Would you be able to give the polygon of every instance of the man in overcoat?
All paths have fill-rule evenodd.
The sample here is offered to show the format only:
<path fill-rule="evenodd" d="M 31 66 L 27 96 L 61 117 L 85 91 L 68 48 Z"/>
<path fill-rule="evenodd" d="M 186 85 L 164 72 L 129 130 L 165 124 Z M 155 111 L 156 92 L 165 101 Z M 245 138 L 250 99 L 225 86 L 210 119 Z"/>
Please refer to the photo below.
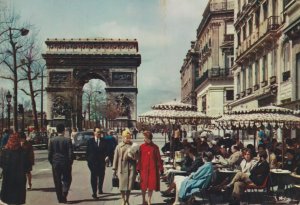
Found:
<path fill-rule="evenodd" d="M 51 139 L 48 148 L 48 159 L 52 166 L 53 178 L 58 201 L 60 203 L 67 203 L 67 198 L 68 193 L 72 180 L 72 166 L 74 157 L 73 153 L 73 149 L 71 139 L 64 137 L 65 126 L 62 124 L 58 124 L 56 127 L 58 135 Z"/>
<path fill-rule="evenodd" d="M 103 133 L 99 127 L 98 127 L 94 129 L 94 137 L 89 139 L 87 143 L 87 147 L 86 154 L 88 166 L 90 170 L 91 174 L 90 182 L 91 184 L 93 193 L 92 196 L 95 199 L 97 199 L 97 184 L 98 186 L 98 194 L 103 194 L 103 185 L 105 174 L 105 159 L 108 158 L 109 152 L 109 147 L 107 142 L 104 138 Z"/>

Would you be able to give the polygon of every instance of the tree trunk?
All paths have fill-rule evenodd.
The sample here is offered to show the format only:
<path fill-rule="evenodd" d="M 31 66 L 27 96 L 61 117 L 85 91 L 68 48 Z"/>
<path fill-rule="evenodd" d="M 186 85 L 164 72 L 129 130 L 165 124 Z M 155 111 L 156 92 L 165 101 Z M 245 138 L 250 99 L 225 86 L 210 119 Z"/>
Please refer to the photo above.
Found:
<path fill-rule="evenodd" d="M 38 119 L 36 107 L 36 105 L 33 86 L 31 75 L 31 69 L 32 68 L 28 67 L 28 71 L 27 74 L 28 80 L 30 91 L 30 95 L 32 107 L 32 113 L 34 117 L 34 128 L 37 132 L 39 130 Z"/>

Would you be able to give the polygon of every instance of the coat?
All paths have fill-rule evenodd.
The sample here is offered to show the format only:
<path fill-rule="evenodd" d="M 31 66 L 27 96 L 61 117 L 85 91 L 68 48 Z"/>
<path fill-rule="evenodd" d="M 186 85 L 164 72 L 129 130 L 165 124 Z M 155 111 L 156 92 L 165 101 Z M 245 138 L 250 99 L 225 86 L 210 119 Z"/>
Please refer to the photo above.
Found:
<path fill-rule="evenodd" d="M 86 156 L 88 164 L 91 167 L 98 167 L 105 168 L 105 159 L 108 155 L 108 153 L 109 147 L 107 142 L 104 138 L 100 138 L 99 147 L 97 144 L 95 138 L 90 138 L 87 143 Z"/>
<path fill-rule="evenodd" d="M 119 143 L 115 150 L 113 165 L 112 169 L 115 170 L 119 179 L 119 190 L 122 191 L 132 190 L 133 188 L 136 177 L 136 166 L 137 152 L 134 158 L 129 158 L 128 155 L 129 148 L 132 146 L 132 143 L 128 144 L 122 142 L 120 143 Z"/>
<path fill-rule="evenodd" d="M 181 185 L 178 194 L 180 195 L 178 195 L 180 199 L 185 200 L 194 193 L 205 188 L 210 184 L 213 174 L 213 167 L 211 162 L 206 162 L 205 164 L 200 167 L 199 167 L 197 171 L 192 173 L 189 177 L 184 180 Z"/>
<path fill-rule="evenodd" d="M 254 166 L 250 172 L 250 176 L 249 177 L 254 184 L 259 186 L 260 184 L 261 186 L 268 175 L 270 171 L 269 165 L 267 161 L 262 161 L 264 162 L 259 162 Z"/>
<path fill-rule="evenodd" d="M 159 191 L 160 189 L 160 172 L 163 172 L 163 166 L 160 155 L 158 146 L 153 143 L 145 143 L 140 146 L 140 155 L 139 157 L 137 169 L 140 173 L 140 184 L 141 190 L 152 190 Z"/>
<path fill-rule="evenodd" d="M 67 167 L 72 166 L 74 157 L 72 143 L 70 138 L 67 138 L 61 135 L 59 135 L 51 139 L 48 148 L 48 161 L 51 163 L 49 164 L 56 166 L 56 165 L 69 166 Z"/>
<path fill-rule="evenodd" d="M 26 172 L 28 172 L 31 163 L 30 162 L 29 157 L 27 153 L 24 149 L 20 148 L 17 150 L 10 150 L 4 149 L 1 156 L 0 165 L 3 170 L 3 176 L 1 192 L 1 200 L 8 204 L 25 204 L 26 198 Z"/>

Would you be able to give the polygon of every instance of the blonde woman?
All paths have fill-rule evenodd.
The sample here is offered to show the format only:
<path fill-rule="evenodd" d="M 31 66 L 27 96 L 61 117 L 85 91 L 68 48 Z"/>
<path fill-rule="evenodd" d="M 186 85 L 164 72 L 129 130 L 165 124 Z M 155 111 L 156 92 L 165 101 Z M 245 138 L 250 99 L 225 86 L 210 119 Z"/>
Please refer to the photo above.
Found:
<path fill-rule="evenodd" d="M 136 162 L 138 154 L 137 153 L 132 153 L 132 149 L 131 149 L 133 144 L 131 140 L 132 139 L 132 135 L 129 129 L 125 129 L 122 133 L 122 142 L 118 144 L 117 148 L 116 146 L 114 157 L 113 164 L 114 175 L 117 175 L 119 179 L 119 189 L 121 193 L 122 199 L 123 200 L 122 205 L 129 205 L 129 201 L 130 193 L 133 188 L 134 183 L 136 178 Z"/>

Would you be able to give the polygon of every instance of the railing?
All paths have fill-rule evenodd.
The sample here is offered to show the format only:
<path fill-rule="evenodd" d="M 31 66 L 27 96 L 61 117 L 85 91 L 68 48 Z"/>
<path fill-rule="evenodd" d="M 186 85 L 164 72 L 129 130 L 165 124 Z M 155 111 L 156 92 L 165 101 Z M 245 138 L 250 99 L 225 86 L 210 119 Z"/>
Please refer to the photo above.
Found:
<path fill-rule="evenodd" d="M 234 35 L 232 34 L 225 34 L 224 37 L 224 42 L 233 41 L 234 41 Z"/>
<path fill-rule="evenodd" d="M 253 30 L 252 34 L 245 39 L 238 48 L 237 53 L 238 57 L 239 56 L 246 51 L 261 38 L 267 34 L 268 32 L 275 31 L 278 29 L 281 23 L 280 18 L 279 16 L 270 16 L 270 17 L 260 24 L 258 28 Z"/>
<path fill-rule="evenodd" d="M 293 1 L 294 0 L 284 0 L 283 4 L 284 2 L 284 7 L 286 7 L 289 3 Z"/>
<path fill-rule="evenodd" d="M 215 12 L 230 10 L 234 10 L 234 1 L 229 1 L 225 0 L 225 1 L 217 3 L 212 3 L 208 4 L 206 8 L 203 13 L 203 17 L 204 17 L 201 22 L 199 26 L 198 27 L 197 31 L 197 35 L 200 33 L 203 28 L 204 25 L 210 13 Z"/>
<path fill-rule="evenodd" d="M 229 76 L 230 74 L 230 68 L 212 68 L 204 72 L 202 76 L 200 78 L 196 79 L 195 83 L 195 87 L 197 87 L 202 84 L 205 80 L 210 79 L 216 78 Z"/>

